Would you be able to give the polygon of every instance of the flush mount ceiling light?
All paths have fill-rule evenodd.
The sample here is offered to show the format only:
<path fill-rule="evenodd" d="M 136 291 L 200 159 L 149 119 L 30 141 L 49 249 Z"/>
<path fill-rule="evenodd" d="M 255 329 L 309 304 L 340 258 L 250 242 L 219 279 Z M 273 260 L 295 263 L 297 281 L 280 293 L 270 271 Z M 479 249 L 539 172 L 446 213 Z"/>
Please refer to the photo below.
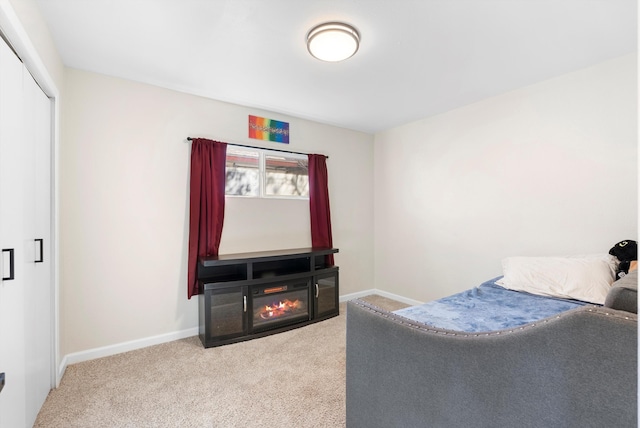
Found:
<path fill-rule="evenodd" d="M 310 54 L 316 58 L 324 61 L 333 62 L 341 61 L 349 58 L 357 52 L 359 45 L 360 36 L 355 28 L 347 24 L 336 22 L 329 22 L 317 26 L 311 29 L 307 35 L 307 47 Z"/>

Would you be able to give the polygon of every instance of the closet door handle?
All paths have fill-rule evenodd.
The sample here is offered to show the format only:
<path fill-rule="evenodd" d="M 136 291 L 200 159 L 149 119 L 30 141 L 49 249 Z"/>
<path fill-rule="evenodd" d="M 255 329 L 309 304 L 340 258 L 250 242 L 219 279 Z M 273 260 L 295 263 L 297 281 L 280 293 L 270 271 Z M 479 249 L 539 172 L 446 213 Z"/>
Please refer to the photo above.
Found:
<path fill-rule="evenodd" d="M 247 295 L 243 296 L 243 310 L 246 314 L 247 310 L 247 296 L 245 296 Z"/>
<path fill-rule="evenodd" d="M 40 256 L 39 259 L 35 260 L 35 263 L 41 263 L 44 261 L 43 246 L 43 239 L 36 239 L 33 241 L 38 242 L 39 242 L 39 252 Z"/>
<path fill-rule="evenodd" d="M 9 256 L 9 276 L 7 277 L 2 276 L 2 281 L 9 280 L 13 280 L 15 279 L 14 274 L 15 274 L 14 257 L 14 249 L 2 249 L 2 253 L 8 252 Z"/>
<path fill-rule="evenodd" d="M 316 294 L 315 292 L 315 298 L 317 299 L 319 296 L 319 285 L 317 282 L 315 285 Z"/>

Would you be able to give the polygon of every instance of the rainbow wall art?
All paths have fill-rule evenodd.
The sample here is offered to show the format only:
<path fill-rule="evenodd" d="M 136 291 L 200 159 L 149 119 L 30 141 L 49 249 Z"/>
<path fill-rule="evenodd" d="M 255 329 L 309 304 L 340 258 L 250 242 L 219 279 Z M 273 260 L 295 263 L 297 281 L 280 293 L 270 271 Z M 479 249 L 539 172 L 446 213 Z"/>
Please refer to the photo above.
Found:
<path fill-rule="evenodd" d="M 249 115 L 249 137 L 255 139 L 263 140 L 287 144 L 289 144 L 289 123 L 255 116 Z"/>

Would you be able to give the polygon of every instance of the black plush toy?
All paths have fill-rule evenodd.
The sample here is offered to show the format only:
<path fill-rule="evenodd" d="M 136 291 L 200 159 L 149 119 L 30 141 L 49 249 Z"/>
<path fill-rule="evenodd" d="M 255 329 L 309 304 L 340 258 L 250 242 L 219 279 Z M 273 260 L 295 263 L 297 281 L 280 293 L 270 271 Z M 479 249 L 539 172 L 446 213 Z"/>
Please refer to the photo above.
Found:
<path fill-rule="evenodd" d="M 615 256 L 619 261 L 618 272 L 617 270 L 616 279 L 618 279 L 624 276 L 628 273 L 631 261 L 637 260 L 637 242 L 632 240 L 624 240 L 614 245 L 614 247 L 610 249 L 609 254 Z"/>

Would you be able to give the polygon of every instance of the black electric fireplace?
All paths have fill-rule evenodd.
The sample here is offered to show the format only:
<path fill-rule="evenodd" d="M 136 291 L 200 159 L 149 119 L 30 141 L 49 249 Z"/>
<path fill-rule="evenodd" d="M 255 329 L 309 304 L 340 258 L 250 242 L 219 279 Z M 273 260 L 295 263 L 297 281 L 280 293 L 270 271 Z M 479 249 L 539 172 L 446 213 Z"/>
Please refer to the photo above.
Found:
<path fill-rule="evenodd" d="M 327 263 L 327 255 L 337 253 L 337 248 L 309 248 L 216 256 L 199 259 L 198 276 L 203 292 L 199 296 L 200 338 L 205 347 L 217 346 L 272 334 L 302 326 L 338 315 L 338 267 Z"/>
<path fill-rule="evenodd" d="M 252 313 L 253 315 L 252 324 L 254 332 L 272 328 L 276 326 L 282 326 L 303 321 L 307 321 L 311 319 L 311 314 L 309 305 L 310 299 L 310 286 L 309 281 L 303 279 L 302 281 L 279 285 L 272 284 L 255 287 L 252 292 Z"/>

